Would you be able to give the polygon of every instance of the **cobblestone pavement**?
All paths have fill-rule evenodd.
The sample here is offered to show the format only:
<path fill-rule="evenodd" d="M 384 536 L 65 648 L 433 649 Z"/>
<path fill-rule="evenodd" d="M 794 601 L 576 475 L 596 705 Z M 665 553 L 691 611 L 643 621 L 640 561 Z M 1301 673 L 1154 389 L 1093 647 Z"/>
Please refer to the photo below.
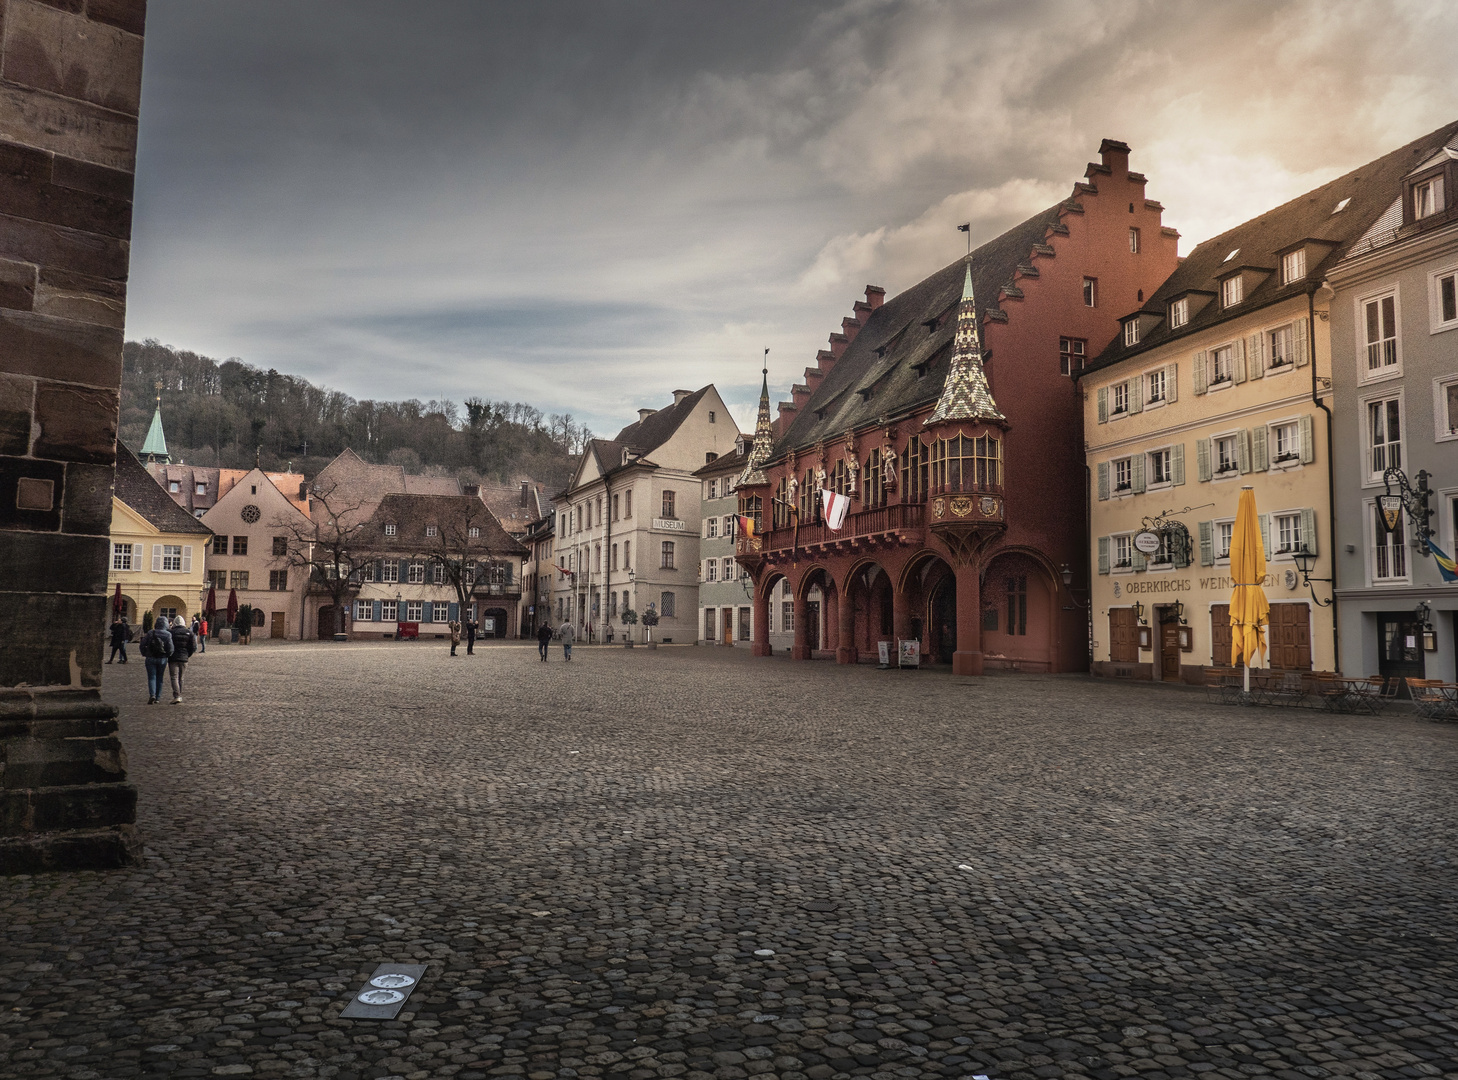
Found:
<path fill-rule="evenodd" d="M 1458 729 L 1394 713 L 1380 719 L 1213 707 L 1192 691 L 1031 676 L 969 679 L 749 658 L 744 650 L 579 648 L 571 666 L 514 643 L 451 659 L 442 643 L 217 647 L 193 662 L 186 705 L 145 707 L 141 665 L 107 670 L 107 696 L 120 704 L 148 857 L 138 870 L 0 879 L 0 1076 L 338 1077 L 687 1077 L 989 1076 L 997 1080 L 1086 1076 L 1458 1077 L 1458 879 L 1453 860 Z M 338 1015 L 378 962 L 427 963 L 430 971 L 396 1022 L 342 1020 Z"/>

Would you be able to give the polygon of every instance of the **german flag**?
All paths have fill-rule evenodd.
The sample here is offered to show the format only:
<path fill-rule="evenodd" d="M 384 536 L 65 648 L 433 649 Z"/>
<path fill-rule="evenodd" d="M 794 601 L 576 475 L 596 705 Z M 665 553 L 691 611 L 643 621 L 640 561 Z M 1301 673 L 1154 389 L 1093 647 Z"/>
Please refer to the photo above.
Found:
<path fill-rule="evenodd" d="M 747 539 L 752 539 L 754 535 L 754 519 L 746 515 L 739 515 L 739 524 L 740 534 Z"/>

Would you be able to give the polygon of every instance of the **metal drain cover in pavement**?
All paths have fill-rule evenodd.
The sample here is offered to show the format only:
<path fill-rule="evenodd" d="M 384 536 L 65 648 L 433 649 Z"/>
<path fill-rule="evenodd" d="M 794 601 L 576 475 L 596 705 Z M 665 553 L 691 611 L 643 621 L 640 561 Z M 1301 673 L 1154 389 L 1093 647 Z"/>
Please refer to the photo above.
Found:
<path fill-rule="evenodd" d="M 394 964 L 381 964 L 340 1014 L 340 1018 L 359 1019 L 392 1019 L 396 1017 L 426 971 L 426 965 Z"/>
<path fill-rule="evenodd" d="M 839 908 L 839 904 L 832 901 L 810 901 L 801 905 L 804 910 L 815 912 L 836 912 Z"/>

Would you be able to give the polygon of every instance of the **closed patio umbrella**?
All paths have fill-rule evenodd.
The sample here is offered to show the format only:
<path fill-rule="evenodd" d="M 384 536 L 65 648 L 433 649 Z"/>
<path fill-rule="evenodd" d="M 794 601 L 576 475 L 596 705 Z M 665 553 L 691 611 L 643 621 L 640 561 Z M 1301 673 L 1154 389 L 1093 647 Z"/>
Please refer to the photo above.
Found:
<path fill-rule="evenodd" d="M 214 620 L 216 615 L 216 588 L 210 585 L 204 607 L 204 611 L 207 617 L 210 622 Z"/>
<path fill-rule="evenodd" d="M 1265 633 L 1269 617 L 1269 603 L 1263 591 L 1266 563 L 1253 490 L 1247 486 L 1241 490 L 1237 513 L 1233 526 L 1229 556 L 1233 586 L 1229 612 L 1232 631 L 1232 650 L 1231 663 L 1244 662 L 1244 689 L 1248 695 L 1250 687 L 1250 668 L 1257 653 L 1264 653 L 1266 648 Z"/>
<path fill-rule="evenodd" d="M 114 618 L 120 617 L 125 612 L 125 602 L 122 596 L 122 585 L 118 581 L 112 603 L 113 615 Z"/>
<path fill-rule="evenodd" d="M 236 618 L 239 606 L 235 588 L 230 590 L 226 610 L 228 625 L 232 626 Z"/>

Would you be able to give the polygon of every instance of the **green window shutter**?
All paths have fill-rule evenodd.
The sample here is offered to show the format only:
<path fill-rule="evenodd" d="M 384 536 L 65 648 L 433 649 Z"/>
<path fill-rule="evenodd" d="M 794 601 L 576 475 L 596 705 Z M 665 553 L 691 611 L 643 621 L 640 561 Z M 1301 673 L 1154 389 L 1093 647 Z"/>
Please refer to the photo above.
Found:
<path fill-rule="evenodd" d="M 1135 414 L 1142 412 L 1143 402 L 1143 376 L 1136 376 L 1127 381 L 1128 390 L 1129 412 Z"/>
<path fill-rule="evenodd" d="M 1133 572 L 1142 572 L 1146 570 L 1147 562 L 1146 556 L 1136 549 L 1132 551 L 1131 560 L 1131 564 Z"/>
<path fill-rule="evenodd" d="M 1178 400 L 1178 363 L 1172 363 L 1166 366 L 1165 391 L 1167 402 L 1172 403 Z"/>
<path fill-rule="evenodd" d="M 1210 439 L 1203 438 L 1196 441 L 1197 453 L 1197 472 L 1198 480 L 1202 482 L 1209 482 L 1212 478 L 1211 447 Z"/>
<path fill-rule="evenodd" d="M 448 620 L 454 621 L 458 620 L 459 606 L 457 602 L 450 602 L 448 605 Z"/>
<path fill-rule="evenodd" d="M 1199 396 L 1206 393 L 1208 388 L 1207 353 L 1202 350 L 1193 355 L 1193 373 L 1194 393 Z"/>
<path fill-rule="evenodd" d="M 1304 464 L 1312 463 L 1315 459 L 1314 448 L 1314 426 L 1312 414 L 1306 414 L 1299 419 L 1300 460 Z"/>
<path fill-rule="evenodd" d="M 1238 470 L 1242 475 L 1251 472 L 1251 462 L 1250 433 L 1248 429 L 1242 429 L 1236 435 L 1237 453 L 1237 462 Z"/>
<path fill-rule="evenodd" d="M 1109 462 L 1100 462 L 1097 466 L 1098 499 L 1102 501 L 1110 499 L 1110 485 Z"/>
<path fill-rule="evenodd" d="M 378 622 L 382 621 L 382 601 L 376 598 L 372 603 L 372 611 L 373 621 Z"/>
<path fill-rule="evenodd" d="M 432 601 L 425 601 L 423 604 L 422 616 L 421 621 L 426 624 L 433 622 L 434 604 Z"/>
<path fill-rule="evenodd" d="M 1262 425 L 1252 429 L 1253 454 L 1252 463 L 1253 470 L 1258 472 L 1267 471 L 1269 467 L 1268 452 L 1268 430 L 1266 426 Z"/>
<path fill-rule="evenodd" d="M 1132 493 L 1142 493 L 1146 491 L 1145 478 L 1145 454 L 1138 453 L 1133 456 L 1131 461 L 1132 483 Z"/>
<path fill-rule="evenodd" d="M 1245 341 L 1243 337 L 1239 337 L 1232 343 L 1232 354 L 1233 382 L 1237 384 L 1246 382 L 1247 372 Z"/>
<path fill-rule="evenodd" d="M 1302 544 L 1308 552 L 1314 555 L 1318 553 L 1314 508 L 1303 508 L 1301 512 L 1301 530 Z"/>
<path fill-rule="evenodd" d="M 1250 379 L 1259 379 L 1263 377 L 1264 369 L 1264 333 L 1259 332 L 1250 334 L 1247 345 L 1247 353 Z"/>
<path fill-rule="evenodd" d="M 1171 449 L 1172 481 L 1174 486 L 1182 486 L 1185 482 L 1184 443 L 1177 443 Z"/>
<path fill-rule="evenodd" d="M 1210 566 L 1214 564 L 1213 545 L 1213 521 L 1200 521 L 1198 525 L 1200 556 L 1200 566 Z"/>
<path fill-rule="evenodd" d="M 374 582 L 383 582 L 383 571 L 384 559 L 376 559 L 374 563 Z"/>
<path fill-rule="evenodd" d="M 1096 393 L 1097 403 L 1098 423 L 1108 423 L 1108 387 L 1099 387 Z"/>
<path fill-rule="evenodd" d="M 1108 575 L 1110 571 L 1110 538 L 1106 536 L 1098 537 L 1098 573 L 1102 575 Z"/>
<path fill-rule="evenodd" d="M 1304 366 L 1309 362 L 1308 323 L 1306 318 L 1302 317 L 1296 320 L 1293 325 L 1293 349 L 1295 353 L 1295 366 Z"/>
<path fill-rule="evenodd" d="M 1260 513 L 1258 519 L 1262 541 L 1264 556 L 1268 561 L 1271 557 L 1270 522 L 1270 514 L 1266 513 Z"/>
<path fill-rule="evenodd" d="M 1189 553 L 1185 546 L 1181 544 L 1176 546 L 1175 550 L 1172 552 L 1173 564 L 1177 569 L 1181 569 L 1186 568 L 1189 564 Z"/>

